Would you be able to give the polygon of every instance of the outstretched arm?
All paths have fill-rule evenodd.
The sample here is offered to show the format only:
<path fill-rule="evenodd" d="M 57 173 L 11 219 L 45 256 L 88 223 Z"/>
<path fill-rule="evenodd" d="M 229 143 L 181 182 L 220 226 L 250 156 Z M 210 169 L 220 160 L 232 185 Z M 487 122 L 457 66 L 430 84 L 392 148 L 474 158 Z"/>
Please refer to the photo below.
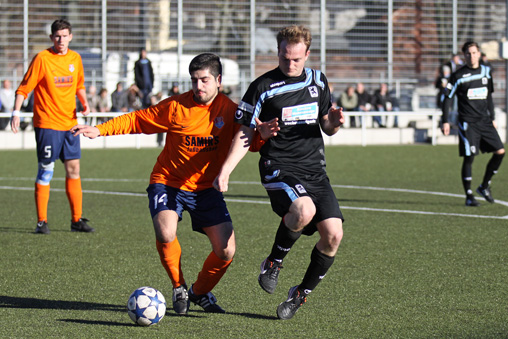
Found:
<path fill-rule="evenodd" d="M 215 189 L 221 192 L 226 192 L 228 189 L 229 176 L 240 161 L 245 155 L 248 151 L 251 143 L 254 132 L 252 128 L 245 126 L 241 126 L 236 134 L 233 139 L 231 147 L 227 157 L 218 175 L 215 179 L 213 185 Z"/>
<path fill-rule="evenodd" d="M 77 125 L 73 127 L 72 127 L 70 131 L 72 132 L 75 137 L 81 134 L 86 137 L 93 139 L 99 136 L 100 136 L 100 132 L 98 128 L 94 126 L 86 125 Z"/>

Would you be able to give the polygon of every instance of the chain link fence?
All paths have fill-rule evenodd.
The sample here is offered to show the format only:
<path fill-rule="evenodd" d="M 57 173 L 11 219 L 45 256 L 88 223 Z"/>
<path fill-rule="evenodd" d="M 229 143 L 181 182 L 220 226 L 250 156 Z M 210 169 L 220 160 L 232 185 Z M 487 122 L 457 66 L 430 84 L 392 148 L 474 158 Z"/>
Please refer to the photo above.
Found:
<path fill-rule="evenodd" d="M 3 0 L 0 15 L 0 79 L 11 79 L 16 87 L 33 56 L 40 51 L 52 45 L 48 37 L 51 23 L 58 18 L 67 18 L 73 24 L 73 40 L 70 47 L 81 54 L 86 72 L 86 82 L 99 88 L 104 87 L 111 93 L 119 80 L 128 86 L 134 80 L 133 67 L 141 48 L 146 48 L 155 70 L 155 91 L 166 93 L 173 81 L 180 81 L 182 91 L 189 88 L 187 67 L 190 58 L 201 52 L 215 52 L 225 60 L 224 80 L 234 100 L 238 100 L 254 78 L 277 65 L 276 33 L 281 27 L 292 24 L 308 25 L 314 35 L 308 66 L 323 69 L 337 91 L 342 91 L 349 84 L 361 81 L 372 91 L 381 82 L 387 82 L 401 100 L 405 110 L 413 109 L 411 97 L 416 88 L 433 88 L 438 66 L 449 58 L 468 39 L 477 40 L 495 68 L 496 91 L 495 95 L 496 105 L 505 108 L 505 62 L 498 57 L 498 42 L 505 38 L 506 2 L 498 0 L 373 1 L 287 0 L 280 1 L 240 0 L 233 1 L 177 0 Z"/>

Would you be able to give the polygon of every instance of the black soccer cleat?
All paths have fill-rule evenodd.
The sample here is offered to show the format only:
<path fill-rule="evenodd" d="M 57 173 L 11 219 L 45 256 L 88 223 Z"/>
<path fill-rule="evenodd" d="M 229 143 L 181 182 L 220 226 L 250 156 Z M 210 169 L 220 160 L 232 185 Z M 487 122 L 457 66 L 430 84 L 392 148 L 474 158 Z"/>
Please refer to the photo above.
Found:
<path fill-rule="evenodd" d="M 481 185 L 476 189 L 476 192 L 485 198 L 485 200 L 489 202 L 490 203 L 494 203 L 495 201 L 491 194 L 490 186 L 484 187 Z"/>
<path fill-rule="evenodd" d="M 306 301 L 306 294 L 299 290 L 297 286 L 293 286 L 295 287 L 290 288 L 288 295 L 288 299 L 280 304 L 277 308 L 277 315 L 279 319 L 283 320 L 287 320 L 292 318 L 298 310 Z"/>
<path fill-rule="evenodd" d="M 74 232 L 85 232 L 87 233 L 96 231 L 86 223 L 90 220 L 85 218 L 80 218 L 78 222 L 71 222 L 71 231 Z"/>
<path fill-rule="evenodd" d="M 192 285 L 188 293 L 189 300 L 195 304 L 203 308 L 205 312 L 210 313 L 227 313 L 220 306 L 216 304 L 217 300 L 215 296 L 210 292 L 206 294 L 199 295 L 195 295 L 193 291 L 193 287 Z"/>
<path fill-rule="evenodd" d="M 258 279 L 259 284 L 263 290 L 270 294 L 274 293 L 276 287 L 278 282 L 278 278 L 281 268 L 283 268 L 282 263 L 283 262 L 271 261 L 267 257 L 261 264 L 260 273 Z"/>
<path fill-rule="evenodd" d="M 183 315 L 187 314 L 188 312 L 190 301 L 188 296 L 187 287 L 185 284 L 173 289 L 173 293 L 172 297 L 173 307 L 174 311 L 178 314 Z"/>
<path fill-rule="evenodd" d="M 48 225 L 46 221 L 40 221 L 39 223 L 38 221 L 36 228 L 34 232 L 36 234 L 50 234 L 50 231 Z"/>
<path fill-rule="evenodd" d="M 476 207 L 480 206 L 480 203 L 473 197 L 475 196 L 467 196 L 466 198 L 465 205 L 468 206 L 472 207 Z"/>

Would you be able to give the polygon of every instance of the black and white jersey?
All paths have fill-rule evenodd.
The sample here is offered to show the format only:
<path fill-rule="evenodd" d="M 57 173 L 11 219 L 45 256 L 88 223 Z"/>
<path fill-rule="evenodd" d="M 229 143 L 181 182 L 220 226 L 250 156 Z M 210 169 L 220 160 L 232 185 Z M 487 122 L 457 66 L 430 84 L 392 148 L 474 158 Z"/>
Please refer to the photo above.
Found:
<path fill-rule="evenodd" d="M 320 71 L 306 68 L 299 77 L 288 77 L 277 68 L 257 78 L 249 87 L 238 107 L 235 119 L 239 123 L 252 128 L 256 126 L 255 119 L 256 117 L 265 122 L 277 117 L 280 129 L 277 136 L 270 138 L 259 151 L 263 159 L 293 172 L 304 175 L 323 174 L 325 166 L 324 145 L 320 125 L 320 118 L 328 113 L 331 104 L 330 93 L 326 77 Z"/>
<path fill-rule="evenodd" d="M 455 95 L 457 96 L 458 106 L 459 120 L 463 122 L 476 122 L 485 119 L 494 120 L 494 113 L 492 99 L 492 94 L 494 91 L 493 81 L 490 67 L 483 65 L 477 68 L 471 68 L 466 65 L 455 72 L 451 75 L 450 80 L 447 86 L 447 99 L 451 99 Z M 447 112 L 443 112 L 443 121 L 447 123 Z"/>

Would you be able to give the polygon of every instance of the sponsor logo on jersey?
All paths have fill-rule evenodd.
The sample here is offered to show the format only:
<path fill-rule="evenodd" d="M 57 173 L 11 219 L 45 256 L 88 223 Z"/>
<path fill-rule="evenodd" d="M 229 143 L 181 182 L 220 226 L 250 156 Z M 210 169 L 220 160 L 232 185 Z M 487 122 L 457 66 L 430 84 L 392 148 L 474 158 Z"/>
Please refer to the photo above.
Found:
<path fill-rule="evenodd" d="M 219 129 L 223 127 L 224 125 L 223 117 L 216 117 L 214 120 L 214 122 L 215 126 L 219 128 Z"/>
<path fill-rule="evenodd" d="M 66 76 L 56 77 L 55 75 L 54 79 L 54 83 L 56 87 L 68 87 L 72 86 L 73 80 L 73 76 Z"/>
<path fill-rule="evenodd" d="M 309 87 L 308 88 L 309 92 L 311 96 L 311 97 L 315 98 L 318 97 L 318 90 L 316 86 L 311 86 Z"/>
<path fill-rule="evenodd" d="M 487 99 L 488 95 L 488 91 L 487 87 L 481 87 L 479 88 L 472 88 L 468 89 L 467 94 L 468 99 L 473 100 L 483 100 Z"/>
<path fill-rule="evenodd" d="M 69 64 L 69 70 L 70 72 L 74 72 L 75 68 L 73 64 Z"/>
<path fill-rule="evenodd" d="M 270 88 L 272 88 L 280 86 L 285 85 L 285 81 L 281 81 L 281 82 L 274 83 L 270 85 Z"/>
<path fill-rule="evenodd" d="M 219 136 L 207 136 L 203 137 L 199 136 L 186 136 L 184 144 L 187 148 L 187 152 L 207 152 L 216 150 L 218 146 L 219 140 Z"/>
<path fill-rule="evenodd" d="M 314 102 L 312 103 L 288 107 L 284 107 L 282 110 L 282 120 L 285 125 L 307 124 L 311 124 L 316 123 L 318 117 L 319 111 L 318 103 Z"/>

